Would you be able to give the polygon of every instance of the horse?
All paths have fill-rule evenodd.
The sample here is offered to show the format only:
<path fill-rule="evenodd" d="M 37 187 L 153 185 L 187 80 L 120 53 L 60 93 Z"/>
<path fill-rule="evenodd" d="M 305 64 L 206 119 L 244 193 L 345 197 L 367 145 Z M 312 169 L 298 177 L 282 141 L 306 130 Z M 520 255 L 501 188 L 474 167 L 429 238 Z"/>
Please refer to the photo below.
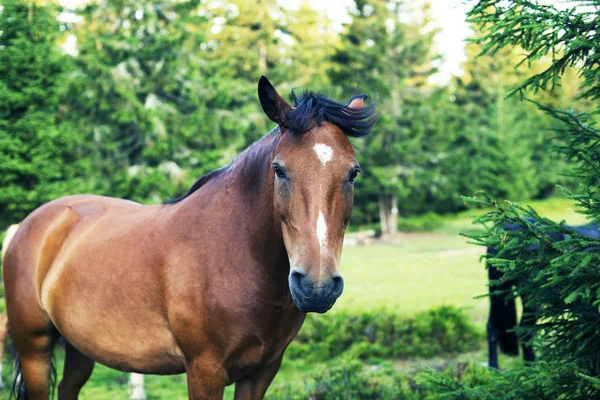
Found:
<path fill-rule="evenodd" d="M 498 369 L 498 345 L 502 353 L 517 356 L 519 355 L 519 338 L 513 330 L 517 325 L 517 314 L 515 297 L 509 294 L 516 288 L 517 293 L 521 298 L 523 306 L 522 316 L 518 326 L 524 327 L 533 326 L 537 323 L 536 316 L 538 309 L 527 302 L 527 294 L 518 290 L 522 282 L 516 279 L 503 279 L 503 274 L 492 264 L 488 262 L 488 281 L 496 283 L 489 285 L 490 310 L 487 325 L 488 357 L 488 366 Z M 525 333 L 521 338 L 521 346 L 524 360 L 528 362 L 535 362 L 535 353 L 533 347 L 533 337 L 531 333 Z M 585 236 L 600 239 L 599 225 L 591 225 L 587 226 L 566 226 L 571 230 Z M 568 235 L 562 232 L 547 232 L 548 236 L 554 241 L 562 241 L 567 239 Z M 513 224 L 508 224 L 501 228 L 507 231 L 521 230 L 520 226 Z M 488 246 L 486 258 L 496 256 L 499 251 Z M 540 246 L 532 245 L 527 249 L 534 252 Z M 537 223 L 533 218 L 524 218 L 530 223 Z"/>
<path fill-rule="evenodd" d="M 130 395 L 129 400 L 143 400 L 147 399 L 144 387 L 144 376 L 140 374 L 132 373 L 131 372 L 128 384 Z M 6 346 L 6 342 L 9 335 L 9 324 L 7 312 L 5 309 L 0 315 L 0 390 L 4 389 L 4 384 L 1 377 L 2 369 L 2 362 Z M 9 244 L 19 227 L 19 224 L 13 224 L 7 229 L 5 237 L 2 244 L 2 248 L 1 257 L 3 257 Z"/>
<path fill-rule="evenodd" d="M 315 93 L 293 94 L 294 106 L 289 104 L 263 75 L 258 82 L 258 99 L 267 117 L 277 126 L 227 165 L 199 178 L 183 196 L 159 205 L 142 205 L 131 201 L 94 195 L 77 195 L 57 199 L 39 207 L 25 218 L 7 250 L 4 271 L 5 292 L 11 331 L 19 357 L 18 367 L 23 378 L 14 395 L 32 400 L 48 399 L 51 390 L 52 350 L 59 336 L 65 340 L 65 362 L 58 394 L 63 400 L 76 399 L 97 361 L 116 370 L 146 374 L 186 374 L 189 399 L 222 399 L 225 387 L 235 383 L 235 400 L 262 398 L 279 369 L 286 348 L 298 332 L 308 312 L 326 313 L 341 295 L 344 285 L 339 266 L 344 233 L 352 213 L 355 181 L 360 170 L 350 138 L 365 136 L 371 131 L 377 117 L 375 103 L 365 104 L 366 95 L 353 96 L 345 105 Z"/>

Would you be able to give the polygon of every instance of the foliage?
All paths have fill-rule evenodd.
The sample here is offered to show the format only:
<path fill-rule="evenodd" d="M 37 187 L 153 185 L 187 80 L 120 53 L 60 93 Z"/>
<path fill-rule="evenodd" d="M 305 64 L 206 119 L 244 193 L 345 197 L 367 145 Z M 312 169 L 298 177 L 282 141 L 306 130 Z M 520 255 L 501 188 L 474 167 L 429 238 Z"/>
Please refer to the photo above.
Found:
<path fill-rule="evenodd" d="M 428 212 L 424 214 L 419 216 L 403 218 L 399 218 L 398 223 L 398 230 L 405 232 L 430 232 L 435 230 L 443 225 L 443 218 L 439 215 L 433 212 Z"/>
<path fill-rule="evenodd" d="M 480 366 L 470 366 L 470 377 L 466 379 L 445 373 L 440 373 L 430 368 L 423 368 L 417 378 L 417 383 L 430 393 L 435 393 L 434 398 L 439 399 L 482 399 L 486 400 L 503 399 L 517 399 L 521 400 L 538 399 L 586 399 L 597 398 L 599 382 L 597 378 L 582 374 L 575 363 L 553 363 L 541 361 L 526 367 L 513 369 L 503 372 Z"/>
<path fill-rule="evenodd" d="M 574 67 L 584 79 L 579 88 L 583 90 L 580 94 L 583 98 L 600 99 L 600 83 L 598 79 L 597 65 L 600 59 L 600 33 L 597 29 L 598 17 L 597 8 L 599 4 L 597 0 L 582 0 L 569 2 L 567 9 L 559 9 L 556 4 L 527 1 L 515 1 L 481 0 L 474 3 L 468 19 L 486 30 L 486 35 L 475 41 L 483 46 L 483 54 L 495 55 L 505 47 L 520 47 L 526 51 L 521 62 L 530 64 L 534 61 L 551 57 L 551 63 L 547 68 L 523 80 L 513 91 L 522 93 L 527 89 L 541 90 L 550 89 L 559 84 L 567 68 Z M 600 105 L 596 105 L 596 112 L 600 110 Z"/>
<path fill-rule="evenodd" d="M 389 310 L 382 309 L 357 313 L 342 311 L 320 316 L 309 315 L 297 337 L 286 352 L 286 357 L 318 361 L 327 360 L 342 354 L 365 360 L 371 357 L 389 358 L 428 357 L 445 354 L 451 354 L 476 348 L 482 340 L 481 332 L 474 327 L 464 312 L 454 307 L 444 306 L 416 314 L 409 318 L 397 314 Z"/>
<path fill-rule="evenodd" d="M 60 101 L 68 75 L 72 70 L 71 58 L 57 51 L 56 43 L 64 36 L 56 19 L 57 11 L 52 5 L 39 6 L 36 2 L 4 1 L 0 13 L 0 185 L 0 226 L 4 227 L 23 218 L 36 207 L 57 197 L 90 190 L 93 186 L 89 179 L 90 169 L 90 150 L 85 137 L 79 134 L 66 119 L 66 113 Z"/>
<path fill-rule="evenodd" d="M 376 366 L 366 367 L 360 362 L 346 357 L 338 357 L 306 377 L 303 384 L 291 383 L 272 387 L 267 393 L 266 399 L 312 399 L 327 400 L 331 399 L 382 400 L 418 400 L 448 398 L 462 398 L 469 399 L 490 398 L 484 390 L 474 390 L 465 397 L 456 397 L 452 389 L 457 387 L 469 389 L 489 385 L 502 378 L 501 374 L 480 366 L 464 363 L 454 363 L 440 372 L 429 368 L 421 368 L 421 373 L 416 380 L 410 375 L 396 371 L 392 365 L 384 363 Z M 506 379 L 508 385 L 512 380 Z M 431 376 L 432 380 L 427 379 Z"/>
<path fill-rule="evenodd" d="M 553 178 L 561 164 L 551 154 L 543 132 L 551 124 L 545 124 L 533 105 L 503 98 L 503 93 L 524 75 L 509 68 L 519 55 L 518 50 L 475 59 L 480 43 L 469 48 L 464 77 L 438 86 L 431 79 L 441 58 L 434 50 L 431 4 L 396 0 L 355 0 L 341 33 L 306 1 L 287 7 L 276 1 L 125 1 L 110 2 L 90 1 L 78 9 L 59 10 L 46 3 L 6 2 L 2 16 L 2 78 L 0 124 L 1 156 L 0 227 L 19 220 L 41 203 L 68 194 L 89 192 L 156 203 L 184 192 L 198 176 L 229 162 L 240 151 L 273 127 L 260 110 L 255 94 L 258 75 L 267 74 L 285 97 L 294 88 L 322 91 L 342 100 L 360 91 L 371 94 L 382 114 L 372 136 L 354 142 L 364 174 L 357 182 L 353 224 L 381 224 L 384 232 L 394 231 L 397 216 L 453 212 L 466 208 L 458 194 L 470 194 L 482 189 L 495 196 L 514 198 L 546 197 L 553 191 Z M 555 105 L 569 102 L 578 79 L 567 79 L 558 95 L 546 99 Z M 69 54 L 65 54 L 64 43 L 76 44 Z M 25 40 L 33 32 L 39 32 L 32 40 Z"/>
<path fill-rule="evenodd" d="M 534 209 L 496 202 L 486 195 L 470 201 L 494 208 L 475 220 L 487 228 L 485 233 L 469 235 L 478 244 L 499 249 L 498 255 L 486 261 L 497 266 L 507 279 L 516 279 L 520 282 L 517 292 L 526 293 L 526 301 L 530 307 L 540 310 L 534 315 L 540 322 L 526 331 L 535 335 L 537 348 L 542 354 L 543 361 L 506 373 L 507 378 L 496 383 L 467 386 L 442 379 L 431 373 L 424 379 L 443 389 L 449 398 L 472 398 L 476 395 L 486 398 L 554 398 L 587 399 L 600 397 L 600 331 L 600 275 L 597 270 L 600 260 L 599 240 L 572 231 L 562 222 L 558 223 L 539 215 Z M 581 86 L 581 96 L 595 100 L 600 94 L 597 82 L 600 72 L 596 67 L 594 48 L 598 39 L 593 37 L 600 15 L 577 8 L 583 4 L 600 6 L 598 1 L 580 2 L 565 10 L 526 1 L 514 0 L 500 2 L 480 1 L 471 9 L 470 18 L 484 29 L 485 51 L 493 53 L 506 46 L 520 44 L 526 52 L 525 61 L 535 60 L 551 52 L 553 57 L 549 68 L 525 80 L 516 90 L 545 88 L 548 83 L 557 83 L 566 65 L 574 65 L 585 79 Z M 577 193 L 564 189 L 567 195 L 592 222 L 600 221 L 600 195 L 598 188 L 600 169 L 595 149 L 600 143 L 597 130 L 588 121 L 598 108 L 593 109 L 590 114 L 576 114 L 541 106 L 547 113 L 562 123 L 559 133 L 564 141 L 557 149 L 572 163 L 574 173 L 582 184 Z M 568 240 L 553 243 L 548 232 L 564 232 Z M 503 231 L 502 227 L 509 223 L 518 225 L 520 230 Z M 522 218 L 533 217 L 534 223 Z M 525 334 L 520 327 L 516 333 Z"/>
<path fill-rule="evenodd" d="M 359 361 L 346 357 L 342 357 L 330 363 L 327 367 L 323 367 L 313 373 L 305 380 L 304 384 L 291 384 L 271 388 L 268 392 L 266 398 L 274 400 L 281 399 L 289 400 L 306 398 L 323 400 L 344 399 L 370 400 L 381 399 L 421 399 L 420 391 L 414 387 L 407 376 L 395 372 L 391 366 L 387 366 L 377 371 L 368 372 L 364 370 L 364 365 Z"/>
<path fill-rule="evenodd" d="M 139 201 L 161 201 L 185 189 L 186 172 L 192 170 L 196 176 L 219 166 L 222 156 L 233 140 L 230 130 L 222 129 L 232 118 L 221 118 L 214 103 L 218 88 L 213 87 L 214 81 L 201 79 L 206 69 L 205 63 L 195 55 L 206 42 L 207 19 L 197 14 L 198 3 L 194 1 L 158 3 L 150 1 L 142 2 L 91 2 L 79 13 L 84 23 L 74 25 L 73 32 L 78 41 L 78 54 L 75 58 L 77 69 L 69 83 L 69 110 L 78 129 L 93 140 L 99 152 L 95 165 L 103 178 L 101 192 L 109 195 L 128 198 Z"/>

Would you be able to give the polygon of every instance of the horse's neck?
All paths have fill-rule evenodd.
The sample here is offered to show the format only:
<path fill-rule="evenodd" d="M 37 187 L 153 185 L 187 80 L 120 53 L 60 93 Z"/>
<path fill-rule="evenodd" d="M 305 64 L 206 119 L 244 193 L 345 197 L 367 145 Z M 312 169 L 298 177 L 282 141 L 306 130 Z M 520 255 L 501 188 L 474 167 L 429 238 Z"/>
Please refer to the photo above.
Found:
<path fill-rule="evenodd" d="M 275 305 L 271 310 L 283 310 L 287 312 L 298 309 L 291 307 L 292 302 L 288 287 L 289 262 L 282 235 L 280 221 L 275 215 L 274 200 L 273 174 L 271 168 L 275 148 L 279 138 L 276 133 L 271 133 L 243 152 L 229 167 L 182 202 L 175 226 L 185 226 L 190 239 L 202 245 L 197 248 L 201 251 L 206 251 L 207 246 L 215 246 L 222 250 L 224 241 L 232 253 L 224 254 L 223 258 L 228 260 L 226 265 L 221 266 L 231 280 L 242 280 L 244 285 L 252 286 L 260 295 L 261 301 Z"/>
<path fill-rule="evenodd" d="M 184 218 L 196 218 L 198 207 L 206 207 L 211 214 L 222 214 L 223 223 L 233 225 L 238 231 L 243 229 L 247 236 L 247 240 L 252 241 L 253 245 L 260 254 L 255 255 L 263 262 L 265 268 L 274 263 L 288 262 L 283 241 L 280 225 L 275 216 L 273 199 L 274 193 L 271 165 L 274 155 L 274 151 L 279 139 L 278 133 L 272 131 L 241 153 L 235 161 L 217 178 L 184 200 L 183 214 Z M 202 226 L 204 221 L 198 221 L 198 226 Z"/>
<path fill-rule="evenodd" d="M 239 218 L 247 228 L 250 235 L 254 237 L 254 241 L 262 243 L 265 256 L 270 253 L 280 255 L 285 252 L 280 223 L 275 215 L 274 204 L 274 194 L 273 175 L 271 167 L 274 156 L 274 151 L 279 138 L 277 133 L 271 132 L 243 152 L 233 164 L 227 185 L 229 189 L 236 191 L 236 198 L 240 199 L 239 209 L 240 213 Z"/>

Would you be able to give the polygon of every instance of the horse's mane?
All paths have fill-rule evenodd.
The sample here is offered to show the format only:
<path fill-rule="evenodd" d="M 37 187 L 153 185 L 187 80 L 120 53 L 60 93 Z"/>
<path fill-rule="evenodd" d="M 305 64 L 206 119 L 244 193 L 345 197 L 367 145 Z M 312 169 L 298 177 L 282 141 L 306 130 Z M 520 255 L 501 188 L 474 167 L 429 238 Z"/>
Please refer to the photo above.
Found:
<path fill-rule="evenodd" d="M 163 204 L 168 205 L 177 203 L 188 197 L 199 189 L 203 186 L 209 181 L 222 174 L 229 168 L 229 165 L 224 167 L 214 170 L 200 177 L 185 194 L 179 197 L 165 201 Z"/>
<path fill-rule="evenodd" d="M 325 121 L 329 122 L 339 127 L 346 135 L 354 137 L 361 137 L 369 134 L 377 120 L 378 115 L 375 106 L 374 102 L 362 108 L 352 108 L 348 107 L 349 103 L 345 105 L 334 101 L 323 95 L 310 92 L 306 92 L 298 96 L 292 90 L 292 99 L 294 102 L 294 108 L 287 112 L 283 127 L 295 134 L 302 134 L 312 130 L 315 126 L 319 126 Z M 361 97 L 366 98 L 365 94 L 354 98 Z"/>

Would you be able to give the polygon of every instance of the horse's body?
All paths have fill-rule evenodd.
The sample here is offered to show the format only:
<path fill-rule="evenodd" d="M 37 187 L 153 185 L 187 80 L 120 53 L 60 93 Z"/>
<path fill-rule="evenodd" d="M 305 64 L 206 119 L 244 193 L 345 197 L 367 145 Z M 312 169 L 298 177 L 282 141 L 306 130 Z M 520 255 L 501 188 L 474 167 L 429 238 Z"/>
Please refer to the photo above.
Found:
<path fill-rule="evenodd" d="M 522 317 L 519 323 L 521 327 L 533 326 L 537 323 L 536 314 L 538 310 L 527 303 L 527 294 L 519 291 L 520 281 L 513 279 L 503 279 L 503 274 L 493 264 L 488 264 L 488 280 L 497 282 L 490 286 L 490 311 L 487 325 L 488 353 L 488 363 L 490 367 L 498 368 L 498 345 L 503 353 L 513 355 L 519 355 L 519 338 L 513 330 L 517 325 L 517 317 L 516 302 L 514 296 L 507 296 L 515 288 L 523 303 Z M 531 334 L 526 334 L 522 339 L 521 347 L 525 361 L 535 361 L 535 355 L 533 347 Z M 582 235 L 600 239 L 599 225 L 568 227 L 574 231 Z M 567 237 L 563 232 L 549 232 L 548 236 L 554 241 L 564 241 Z M 503 227 L 504 230 L 519 230 L 520 226 L 511 224 Z M 487 256 L 491 257 L 497 255 L 497 249 L 487 248 Z M 534 245 L 528 249 L 532 251 L 538 250 L 538 246 Z M 535 223 L 534 219 L 528 218 L 529 223 Z"/>
<path fill-rule="evenodd" d="M 279 367 L 285 349 L 298 332 L 307 311 L 326 312 L 341 293 L 342 281 L 337 271 L 343 235 L 352 206 L 352 171 L 358 170 L 343 119 L 359 121 L 372 117 L 372 109 L 366 108 L 367 114 L 362 115 L 363 96 L 344 106 L 312 95 L 299 101 L 298 110 L 291 108 L 264 78 L 258 85 L 262 108 L 280 127 L 246 150 L 231 165 L 201 178 L 183 198 L 161 206 L 145 206 L 129 201 L 85 194 L 58 199 L 38 208 L 24 220 L 6 253 L 4 275 L 11 332 L 21 359 L 24 389 L 31 400 L 48 398 L 52 346 L 61 335 L 67 343 L 65 366 L 59 396 L 75 400 L 97 361 L 115 369 L 148 374 L 173 374 L 187 372 L 189 399 L 221 398 L 226 385 L 236 382 L 236 399 L 261 399 Z M 304 129 L 297 126 L 301 116 L 306 118 Z M 335 104 L 328 119 L 325 107 Z"/>

